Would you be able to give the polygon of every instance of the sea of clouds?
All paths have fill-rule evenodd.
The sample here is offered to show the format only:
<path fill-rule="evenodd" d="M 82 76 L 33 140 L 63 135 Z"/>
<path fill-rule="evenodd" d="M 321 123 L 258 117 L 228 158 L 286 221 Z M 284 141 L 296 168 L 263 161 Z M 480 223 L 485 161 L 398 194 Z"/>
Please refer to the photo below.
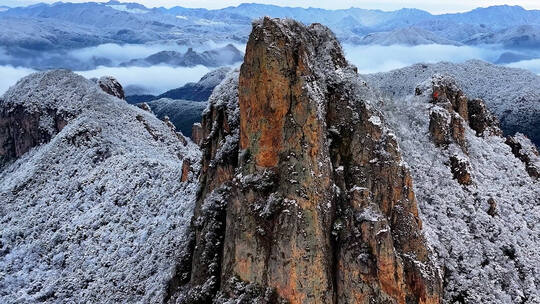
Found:
<path fill-rule="evenodd" d="M 457 63 L 472 59 L 479 59 L 490 62 L 496 61 L 503 51 L 497 48 L 462 46 L 440 45 L 400 46 L 363 46 L 343 45 L 348 60 L 358 67 L 359 73 L 363 74 L 388 71 L 418 63 L 432 63 L 442 61 L 457 62 Z M 160 65 L 148 67 L 105 67 L 101 66 L 90 70 L 76 72 L 88 78 L 104 76 L 112 76 L 118 79 L 124 87 L 132 86 L 144 89 L 145 93 L 159 94 L 171 89 L 180 87 L 189 82 L 195 82 L 212 69 L 204 66 L 188 67 L 173 67 Z M 99 46 L 69 51 L 66 55 L 81 61 L 90 60 L 95 57 L 106 58 L 117 64 L 137 58 L 143 58 L 163 50 L 175 50 L 184 53 L 188 48 L 176 44 L 130 45 L 105 44 Z M 8 65 L 0 65 L 0 94 L 2 94 L 19 79 L 35 71 L 25 67 L 15 67 Z M 526 69 L 540 75 L 540 59 L 516 62 L 507 66 Z M 198 47 L 197 52 L 222 46 L 210 43 Z M 0 59 L 8 57 L 0 50 Z M 242 52 L 246 46 L 236 45 Z"/>
<path fill-rule="evenodd" d="M 465 46 L 441 45 L 433 44 L 431 45 L 407 46 L 398 45 L 388 46 L 371 45 L 369 46 L 362 46 L 344 45 L 344 49 L 347 59 L 352 63 L 358 67 L 359 73 L 366 74 L 380 72 L 384 72 L 405 67 L 417 63 L 434 63 L 444 61 L 458 63 L 473 59 L 478 59 L 490 62 L 495 61 L 503 51 L 496 49 Z"/>

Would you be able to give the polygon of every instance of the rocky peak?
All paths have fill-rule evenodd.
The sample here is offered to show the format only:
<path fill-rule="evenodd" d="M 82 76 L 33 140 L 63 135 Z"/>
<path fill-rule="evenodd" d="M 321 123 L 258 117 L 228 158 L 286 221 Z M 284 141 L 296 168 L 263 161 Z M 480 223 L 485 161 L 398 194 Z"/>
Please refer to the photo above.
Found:
<path fill-rule="evenodd" d="M 306 26 L 294 21 L 265 18 L 254 22 L 245 58 L 236 83 L 234 73 L 228 81 L 215 91 L 203 119 L 203 155 L 201 185 L 193 223 L 195 238 L 190 267 L 179 267 L 187 271 L 174 282 L 171 298 L 181 303 L 204 303 L 218 299 L 247 299 L 259 303 L 368 303 L 372 302 L 405 303 L 439 303 L 441 296 L 441 279 L 423 235 L 410 175 L 403 165 L 396 139 L 385 126 L 384 117 L 370 106 L 377 96 L 346 62 L 339 43 L 328 29 L 318 24 Z M 238 96 L 231 95 L 231 90 L 238 92 Z"/>
<path fill-rule="evenodd" d="M 110 95 L 114 96 L 120 99 L 125 99 L 125 95 L 124 90 L 122 86 L 118 81 L 118 80 L 113 77 L 109 76 L 105 76 L 100 78 L 97 82 L 97 83 L 102 90 Z"/>
<path fill-rule="evenodd" d="M 508 136 L 505 141 L 507 145 L 509 145 L 514 155 L 523 162 L 529 175 L 534 178 L 540 178 L 540 155 L 535 145 L 524 135 L 517 132 L 515 136 Z"/>
<path fill-rule="evenodd" d="M 480 99 L 469 99 L 457 85 L 453 77 L 438 75 L 434 75 L 431 80 L 418 86 L 415 91 L 415 95 L 421 95 L 428 91 L 431 95 L 430 102 L 435 105 L 431 108 L 429 130 L 433 141 L 437 146 L 446 148 L 453 143 L 457 144 L 466 155 L 467 153 L 467 145 L 465 133 L 467 126 L 474 131 L 477 137 L 483 137 L 494 136 L 502 138 L 503 133 L 499 126 L 499 120 L 488 109 L 484 101 Z M 537 161 L 538 155 L 536 148 L 527 137 L 518 132 L 515 136 L 507 136 L 505 142 L 512 150 L 513 155 L 523 162 L 529 175 L 534 178 L 539 178 L 540 166 Z M 472 181 L 469 171 L 469 162 L 464 158 L 457 155 L 451 155 L 449 162 L 454 177 L 461 185 L 470 185 Z"/>

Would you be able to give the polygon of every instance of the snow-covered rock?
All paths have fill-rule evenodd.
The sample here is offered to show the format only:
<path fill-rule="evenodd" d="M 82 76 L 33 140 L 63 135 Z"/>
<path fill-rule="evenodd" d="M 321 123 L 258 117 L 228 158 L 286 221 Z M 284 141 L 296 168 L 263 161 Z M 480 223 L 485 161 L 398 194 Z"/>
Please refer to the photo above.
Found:
<path fill-rule="evenodd" d="M 149 113 L 105 93 L 94 83 L 68 71 L 54 71 L 34 74 L 23 79 L 5 94 L 2 109 L 18 106 L 23 107 L 25 112 L 41 116 L 44 130 L 50 121 L 47 117 L 48 113 L 64 113 L 65 126 L 51 134 L 50 141 L 41 143 L 8 164 L 0 173 L 0 302 L 5 303 L 113 303 L 117 302 L 142 303 L 162 302 L 167 293 L 169 279 L 175 275 L 177 259 L 188 235 L 186 228 L 193 211 L 200 154 L 197 146 L 188 139 L 184 144 L 169 126 Z"/>
<path fill-rule="evenodd" d="M 124 90 L 122 86 L 118 81 L 118 80 L 111 76 L 103 76 L 97 80 L 97 84 L 101 87 L 102 90 L 110 95 L 114 96 L 120 99 L 125 99 L 125 94 Z"/>
<path fill-rule="evenodd" d="M 396 136 L 404 159 L 410 168 L 421 217 L 430 243 L 434 249 L 444 273 L 444 303 L 536 303 L 540 301 L 539 285 L 540 269 L 539 231 L 540 215 L 540 182 L 529 174 L 526 163 L 515 155 L 503 136 L 490 133 L 479 134 L 469 126 L 466 118 L 462 117 L 464 143 L 452 142 L 444 146 L 437 146 L 430 129 L 430 113 L 437 110 L 451 113 L 455 110 L 441 109 L 440 104 L 431 102 L 439 96 L 431 85 L 438 82 L 430 77 L 417 83 L 419 90 L 406 90 L 400 93 L 398 88 L 427 75 L 422 73 L 422 66 L 418 65 L 403 71 L 393 71 L 394 78 L 383 84 L 384 100 L 378 105 Z M 486 80 L 486 87 L 492 79 L 473 67 L 483 64 L 474 62 L 472 66 L 462 65 L 457 71 L 479 72 Z M 523 153 L 531 155 L 535 149 L 526 138 L 518 134 L 517 141 L 523 140 Z M 371 75 L 367 77 L 373 83 L 381 80 L 381 75 Z M 476 80 L 472 76 L 464 89 L 471 89 Z M 466 83 L 468 75 L 459 74 L 458 83 Z M 394 84 L 396 95 L 388 94 L 391 80 Z M 438 70 L 448 64 L 431 66 Z"/>
<path fill-rule="evenodd" d="M 472 60 L 460 64 L 444 62 L 433 64 L 416 64 L 405 68 L 383 73 L 365 75 L 367 81 L 375 87 L 379 87 L 383 95 L 392 98 L 413 94 L 417 85 L 435 74 L 440 74 L 452 76 L 456 80 L 459 87 L 471 98 L 479 98 L 484 100 L 490 111 L 500 119 L 502 131 L 510 135 L 520 132 L 528 136 L 536 145 L 540 145 L 540 95 L 540 76 L 521 69 L 503 67 L 476 60 Z"/>

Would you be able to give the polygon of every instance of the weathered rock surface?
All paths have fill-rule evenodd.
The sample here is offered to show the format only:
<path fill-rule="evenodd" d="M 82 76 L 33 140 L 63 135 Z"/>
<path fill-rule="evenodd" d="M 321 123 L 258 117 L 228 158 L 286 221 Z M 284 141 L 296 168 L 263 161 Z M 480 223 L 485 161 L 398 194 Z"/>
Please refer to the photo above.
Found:
<path fill-rule="evenodd" d="M 464 125 L 469 122 L 468 100 L 464 93 L 459 89 L 451 78 L 440 76 L 434 76 L 432 80 L 432 85 L 431 89 L 432 95 L 432 103 L 436 105 L 432 110 L 430 117 L 430 132 L 436 145 L 446 147 L 452 142 L 458 144 L 466 153 L 465 130 Z M 421 88 L 416 88 L 416 94 L 422 93 L 423 89 Z"/>
<path fill-rule="evenodd" d="M 480 99 L 469 99 L 457 86 L 454 79 L 436 74 L 431 81 L 431 86 L 428 90 L 432 95 L 431 103 L 436 105 L 431 109 L 429 129 L 433 142 L 440 147 L 447 148 L 452 143 L 456 143 L 467 155 L 467 147 L 464 124 L 468 124 L 478 137 L 486 137 L 491 136 L 502 137 L 503 133 L 499 126 L 499 121 L 487 108 L 486 104 Z M 514 155 L 523 162 L 529 175 L 535 178 L 540 177 L 540 164 L 537 149 L 525 135 L 518 133 L 514 136 L 507 136 L 505 143 L 510 146 Z M 467 162 L 454 155 L 450 157 L 450 167 L 455 179 L 462 185 L 470 185 L 472 182 Z M 425 83 L 415 88 L 415 95 L 421 95 L 426 90 Z"/>
<path fill-rule="evenodd" d="M 109 76 L 104 76 L 100 78 L 99 78 L 97 82 L 97 83 L 102 90 L 110 95 L 114 96 L 120 99 L 125 99 L 125 95 L 124 90 L 122 86 L 118 81 L 118 80 L 113 77 Z"/>
<path fill-rule="evenodd" d="M 468 114 L 469 126 L 475 131 L 477 136 L 482 136 L 480 137 L 491 135 L 500 136 L 504 135 L 502 131 L 499 127 L 499 122 L 498 118 L 491 113 L 488 109 L 485 103 L 480 99 L 468 99 Z"/>
<path fill-rule="evenodd" d="M 529 137 L 534 144 L 540 145 L 540 90 L 540 76 L 528 71 L 492 64 L 478 60 L 471 60 L 463 63 L 442 62 L 431 64 L 421 63 L 388 72 L 368 75 L 364 76 L 373 87 L 378 87 L 385 96 L 403 97 L 413 93 L 417 85 L 436 74 L 448 75 L 454 79 L 460 89 L 471 99 L 481 98 L 487 105 L 489 109 L 498 119 L 505 136 L 509 135 L 513 136 L 517 132 L 522 133 Z"/>
<path fill-rule="evenodd" d="M 215 91 L 203 119 L 203 155 L 201 185 L 194 218 L 195 244 L 189 283 L 179 287 L 171 299 L 181 303 L 206 303 L 216 299 L 242 299 L 247 293 L 238 291 L 238 282 L 260 292 L 255 298 L 262 303 L 361 303 L 381 302 L 396 303 L 439 303 L 442 291 L 441 277 L 423 236 L 410 174 L 403 165 L 396 141 L 386 127 L 382 116 L 369 103 L 378 97 L 358 77 L 354 67 L 348 65 L 338 42 L 328 29 L 318 24 L 307 27 L 293 21 L 266 18 L 255 22 L 237 84 L 234 75 Z M 223 92 L 238 91 L 238 97 Z"/>
<path fill-rule="evenodd" d="M 203 139 L 203 131 L 201 123 L 194 123 L 192 127 L 192 131 L 191 136 L 192 141 L 198 145 L 201 146 Z"/>
<path fill-rule="evenodd" d="M 62 95 L 56 100 L 51 100 L 41 103 L 33 103 L 32 99 L 39 98 L 44 93 L 32 91 L 32 87 L 39 85 L 56 86 L 60 90 L 68 91 L 73 79 L 64 77 L 69 71 L 59 71 L 52 74 L 42 74 L 33 78 L 23 79 L 18 87 L 14 87 L 7 91 L 0 103 L 0 168 L 9 162 L 15 160 L 34 147 L 48 142 L 65 127 L 69 118 L 74 116 L 77 110 L 64 104 L 68 98 L 80 98 L 87 92 L 73 92 L 72 96 Z"/>
<path fill-rule="evenodd" d="M 0 99 L 0 167 L 24 154 L 34 147 L 48 142 L 65 127 L 69 120 L 73 118 L 80 110 L 77 104 L 69 105 L 71 99 L 80 100 L 89 91 L 73 92 L 71 87 L 75 81 L 79 81 L 84 78 L 75 80 L 66 69 L 52 73 L 45 73 L 32 78 L 27 78 L 22 81 L 21 85 L 6 92 L 4 99 Z M 107 94 L 123 99 L 124 95 L 122 85 L 114 77 L 103 77 L 95 82 Z M 60 97 L 54 100 L 38 103 L 33 102 L 34 99 L 42 97 L 43 92 L 36 92 L 32 90 L 37 85 L 54 87 L 59 93 Z"/>
<path fill-rule="evenodd" d="M 21 156 L 33 147 L 47 142 L 67 124 L 63 114 L 57 112 L 52 109 L 44 112 L 39 112 L 29 113 L 24 107 L 19 105 L 12 107 L 6 105 L 6 101 L 0 100 L 0 169 L 9 162 Z"/>
<path fill-rule="evenodd" d="M 518 132 L 515 136 L 508 136 L 506 139 L 506 144 L 510 146 L 514 155 L 523 162 L 525 166 L 528 173 L 531 177 L 538 178 L 540 177 L 540 155 L 534 144 L 524 135 Z"/>

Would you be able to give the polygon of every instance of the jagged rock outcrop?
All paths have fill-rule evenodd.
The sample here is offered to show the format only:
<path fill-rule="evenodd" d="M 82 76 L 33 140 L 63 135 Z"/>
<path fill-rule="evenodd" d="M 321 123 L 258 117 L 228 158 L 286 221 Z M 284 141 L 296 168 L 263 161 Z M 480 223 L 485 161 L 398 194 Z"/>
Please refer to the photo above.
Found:
<path fill-rule="evenodd" d="M 524 135 L 518 132 L 515 136 L 507 136 L 505 143 L 510 146 L 514 155 L 523 162 L 529 175 L 535 178 L 540 178 L 540 155 L 534 144 Z"/>
<path fill-rule="evenodd" d="M 191 138 L 193 142 L 200 146 L 202 144 L 203 138 L 203 131 L 201 123 L 194 123 L 192 127 L 192 129 Z"/>
<path fill-rule="evenodd" d="M 383 94 L 388 88 L 397 93 L 388 96 L 376 106 L 384 113 L 386 121 L 395 133 L 403 159 L 408 165 L 413 181 L 413 186 L 428 241 L 436 253 L 443 272 L 443 303 L 535 303 L 540 301 L 539 271 L 536 265 L 540 265 L 540 250 L 523 248 L 536 248 L 538 243 L 538 222 L 540 218 L 540 184 L 528 171 L 526 158 L 519 158 L 521 149 L 505 142 L 495 121 L 481 100 L 469 100 L 461 91 L 465 78 L 458 88 L 452 79 L 447 76 L 421 74 L 424 79 L 417 79 L 416 69 L 411 74 L 398 72 L 372 76 L 371 81 L 372 85 L 384 85 Z M 533 144 L 522 135 L 523 142 L 528 155 L 534 155 Z M 408 86 L 411 78 L 418 82 L 413 86 Z M 452 120 L 461 122 L 457 128 Z M 408 88 L 406 93 L 399 91 Z"/>
<path fill-rule="evenodd" d="M 239 128 L 238 83 L 238 71 L 232 71 L 222 83 L 216 87 L 214 94 L 210 97 L 208 108 L 204 111 L 201 126 L 201 145 L 202 153 L 199 187 L 192 224 L 193 235 L 191 252 L 185 252 L 184 260 L 170 285 L 169 294 L 165 300 L 169 302 L 184 303 L 208 303 L 219 297 L 218 292 L 221 285 L 221 269 L 223 250 L 223 242 L 225 234 L 226 209 L 230 194 L 230 185 L 235 173 L 238 162 Z"/>
<path fill-rule="evenodd" d="M 499 122 L 498 118 L 491 113 L 488 109 L 485 103 L 480 99 L 468 99 L 468 114 L 469 126 L 475 131 L 477 136 L 482 136 L 480 137 L 491 135 L 500 136 L 504 135 L 502 131 L 499 127 Z"/>
<path fill-rule="evenodd" d="M 239 282 L 259 292 L 254 298 L 261 303 L 369 303 L 373 302 L 404 303 L 439 303 L 442 295 L 441 277 L 422 232 L 411 177 L 402 161 L 396 140 L 385 126 L 384 119 L 369 103 L 378 97 L 358 76 L 354 67 L 348 65 L 338 42 L 328 29 L 318 23 L 307 27 L 294 21 L 265 18 L 254 23 L 237 84 L 233 75 L 215 91 L 203 119 L 203 154 L 201 182 L 193 224 L 195 232 L 195 249 L 192 256 L 190 283 L 179 287 L 171 299 L 181 303 L 207 303 L 217 299 L 240 299 L 246 294 L 238 290 Z"/>
<path fill-rule="evenodd" d="M 452 155 L 450 158 L 450 168 L 454 178 L 455 179 L 462 185 L 470 185 L 472 182 L 471 176 L 469 171 L 470 171 L 468 162 L 465 160 L 456 155 Z"/>
<path fill-rule="evenodd" d="M 363 75 L 372 86 L 380 89 L 385 96 L 401 97 L 413 94 L 418 84 L 435 75 L 447 75 L 453 78 L 461 90 L 471 99 L 482 99 L 490 110 L 498 119 L 505 136 L 509 135 L 513 136 L 517 132 L 525 134 L 535 145 L 540 146 L 540 132 L 536 131 L 540 128 L 540 76 L 528 71 L 493 64 L 478 60 L 471 60 L 461 63 L 440 62 L 431 64 L 421 63 L 388 72 L 367 75 Z"/>
<path fill-rule="evenodd" d="M 440 76 L 434 76 L 432 80 L 432 85 L 431 89 L 432 95 L 432 103 L 435 104 L 430 115 L 430 132 L 436 145 L 446 147 L 452 142 L 457 143 L 466 153 L 465 130 L 464 125 L 469 121 L 468 100 L 464 93 L 459 89 L 451 78 Z M 419 95 L 424 90 L 420 88 L 416 88 L 416 94 Z"/>
<path fill-rule="evenodd" d="M 18 105 L 8 105 L 9 100 L 0 100 L 0 168 L 9 162 L 21 156 L 33 147 L 50 141 L 53 136 L 63 129 L 66 124 L 65 113 L 58 113 L 52 109 L 44 112 L 37 112 L 29 113 L 24 106 Z"/>
<path fill-rule="evenodd" d="M 431 78 L 431 87 L 426 89 L 426 82 L 415 88 L 415 95 L 422 95 L 427 89 L 432 95 L 431 103 L 436 105 L 431 109 L 429 129 L 433 141 L 437 146 L 446 148 L 454 141 L 467 155 L 467 147 L 464 124 L 468 124 L 478 137 L 486 137 L 491 136 L 502 137 L 503 133 L 499 126 L 499 121 L 487 108 L 484 102 L 480 99 L 468 99 L 465 95 L 457 86 L 455 82 L 451 77 L 436 75 Z M 523 162 L 529 175 L 535 178 L 540 177 L 540 164 L 538 160 L 538 151 L 528 138 L 520 133 L 513 136 L 507 136 L 505 143 L 510 146 L 514 155 Z M 462 185 L 470 185 L 472 181 L 469 173 L 467 161 L 454 155 L 450 157 L 450 167 L 455 179 Z"/>
<path fill-rule="evenodd" d="M 118 81 L 118 80 L 111 76 L 104 76 L 100 78 L 99 78 L 97 82 L 97 83 L 102 90 L 108 94 L 116 97 L 120 99 L 125 99 L 125 95 L 124 90 L 122 86 Z"/>

